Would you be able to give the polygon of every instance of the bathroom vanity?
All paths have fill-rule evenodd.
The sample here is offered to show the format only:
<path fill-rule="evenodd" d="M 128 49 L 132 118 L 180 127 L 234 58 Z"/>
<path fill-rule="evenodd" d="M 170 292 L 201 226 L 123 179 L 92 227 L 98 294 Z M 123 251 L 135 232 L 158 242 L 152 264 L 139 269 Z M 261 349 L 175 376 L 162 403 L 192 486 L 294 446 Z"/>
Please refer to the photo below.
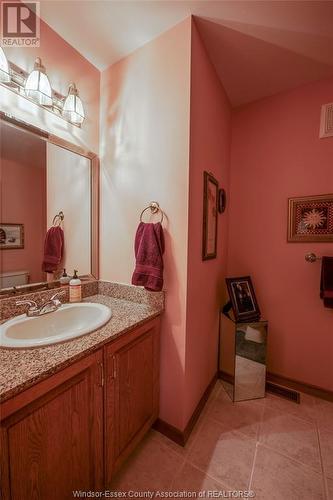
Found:
<path fill-rule="evenodd" d="M 61 302 L 69 302 L 68 287 L 59 288 L 57 280 L 65 267 L 71 273 L 77 268 L 83 281 L 82 291 L 86 301 L 86 307 L 68 306 L 50 314 L 37 328 L 38 318 L 30 318 L 22 324 L 14 319 L 2 329 L 1 345 L 12 348 L 0 348 L 1 494 L 2 500 L 64 500 L 73 498 L 73 491 L 98 491 L 110 488 L 112 477 L 157 418 L 159 401 L 159 342 L 160 318 L 164 305 L 164 294 L 159 292 L 153 294 L 137 287 L 99 281 L 99 156 L 49 133 L 0 112 L 0 127 L 3 138 L 0 154 L 3 170 L 3 207 L 1 233 L 0 320 L 4 321 L 27 312 L 27 301 L 37 305 L 30 312 L 40 313 L 50 303 L 60 305 L 57 295 L 62 294 Z M 47 229 L 58 225 L 62 228 L 65 251 L 56 271 L 41 271 L 45 258 L 44 242 Z M 98 316 L 96 303 L 111 308 L 112 318 L 91 329 L 89 306 Z M 52 336 L 64 342 L 35 347 L 38 340 Z M 73 315 L 81 320 L 72 325 Z M 9 329 L 13 324 L 16 330 L 9 335 Z M 63 341 L 78 334 L 82 336 Z M 50 317 L 58 314 L 57 321 Z M 19 199 L 16 205 L 11 202 Z"/>
<path fill-rule="evenodd" d="M 13 350 L 0 350 L 2 379 L 6 381 L 2 391 L 1 418 L 1 486 L 4 500 L 30 498 L 62 500 L 73 498 L 73 490 L 95 491 L 109 488 L 114 474 L 146 433 L 158 416 L 159 392 L 159 339 L 161 304 L 146 304 L 99 294 L 86 300 L 107 304 L 112 309 L 112 318 L 105 326 L 94 332 L 68 342 L 35 349 Z"/>

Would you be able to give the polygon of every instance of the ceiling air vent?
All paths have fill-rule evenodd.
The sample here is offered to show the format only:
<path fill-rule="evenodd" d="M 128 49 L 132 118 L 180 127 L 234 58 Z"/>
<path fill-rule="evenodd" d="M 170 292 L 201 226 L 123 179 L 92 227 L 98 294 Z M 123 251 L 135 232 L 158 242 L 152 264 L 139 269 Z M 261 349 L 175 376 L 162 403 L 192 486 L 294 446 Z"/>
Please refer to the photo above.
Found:
<path fill-rule="evenodd" d="M 320 135 L 320 138 L 331 137 L 333 137 L 333 103 L 329 103 L 322 106 L 321 113 Z"/>

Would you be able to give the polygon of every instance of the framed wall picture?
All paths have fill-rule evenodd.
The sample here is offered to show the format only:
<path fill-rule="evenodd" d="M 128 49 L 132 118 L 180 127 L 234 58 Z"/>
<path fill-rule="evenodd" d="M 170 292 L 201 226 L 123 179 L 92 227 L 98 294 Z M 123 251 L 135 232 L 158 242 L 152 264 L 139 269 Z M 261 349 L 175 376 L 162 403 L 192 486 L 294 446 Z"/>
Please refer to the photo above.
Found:
<path fill-rule="evenodd" d="M 217 229 L 218 207 L 218 181 L 213 176 L 213 175 L 205 171 L 204 174 L 204 185 L 203 208 L 203 228 L 202 251 L 202 259 L 204 260 L 216 258 L 217 252 Z"/>
<path fill-rule="evenodd" d="M 4 223 L 0 223 L 0 250 L 15 249 L 24 249 L 24 224 Z"/>
<path fill-rule="evenodd" d="M 244 277 L 226 278 L 226 282 L 229 295 L 231 302 L 234 315 L 236 321 L 244 322 L 248 321 L 257 320 L 260 318 L 260 311 L 255 294 L 251 278 L 249 275 Z"/>
<path fill-rule="evenodd" d="M 322 195 L 292 198 L 288 200 L 289 211 L 288 212 L 288 242 L 328 242 L 333 241 L 333 194 L 326 195 Z"/>

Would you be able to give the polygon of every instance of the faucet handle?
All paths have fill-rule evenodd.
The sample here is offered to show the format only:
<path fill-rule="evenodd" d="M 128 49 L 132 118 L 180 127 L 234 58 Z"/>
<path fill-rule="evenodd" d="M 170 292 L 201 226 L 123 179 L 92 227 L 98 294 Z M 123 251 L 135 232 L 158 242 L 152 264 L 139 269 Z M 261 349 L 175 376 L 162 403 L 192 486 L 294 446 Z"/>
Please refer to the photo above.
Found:
<path fill-rule="evenodd" d="M 29 306 L 29 310 L 37 310 L 38 308 L 37 303 L 35 301 L 31 300 L 22 300 L 20 301 L 16 301 L 15 305 L 27 305 Z"/>
<path fill-rule="evenodd" d="M 64 296 L 66 293 L 65 289 L 64 291 L 61 291 L 56 293 L 52 296 L 50 300 L 52 301 L 53 300 L 57 299 L 57 297 Z"/>
<path fill-rule="evenodd" d="M 61 291 L 56 293 L 51 297 L 50 301 L 54 303 L 57 307 L 60 307 L 62 304 L 58 297 L 62 296 L 66 294 L 66 291 Z"/>

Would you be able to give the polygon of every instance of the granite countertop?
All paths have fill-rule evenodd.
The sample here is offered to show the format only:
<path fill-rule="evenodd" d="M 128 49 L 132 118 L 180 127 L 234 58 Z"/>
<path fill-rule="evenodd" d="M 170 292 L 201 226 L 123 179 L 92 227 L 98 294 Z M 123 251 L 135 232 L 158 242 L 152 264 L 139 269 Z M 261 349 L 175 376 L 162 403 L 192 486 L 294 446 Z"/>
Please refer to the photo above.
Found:
<path fill-rule="evenodd" d="M 162 308 L 157 304 L 145 304 L 99 294 L 87 297 L 84 301 L 101 303 L 110 307 L 112 311 L 112 316 L 108 323 L 101 328 L 91 333 L 72 340 L 40 348 L 18 349 L 8 349 L 0 348 L 0 403 L 27 388 L 92 352 L 136 326 L 161 314 Z"/>

